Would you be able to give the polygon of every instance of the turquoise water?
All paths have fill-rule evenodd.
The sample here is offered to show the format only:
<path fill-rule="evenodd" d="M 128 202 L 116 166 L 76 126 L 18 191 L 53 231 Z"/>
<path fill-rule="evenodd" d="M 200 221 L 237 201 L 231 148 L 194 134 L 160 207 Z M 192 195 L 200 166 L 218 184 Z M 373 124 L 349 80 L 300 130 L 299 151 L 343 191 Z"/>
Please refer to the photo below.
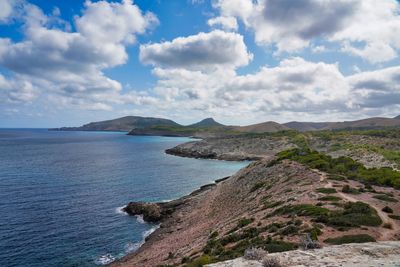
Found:
<path fill-rule="evenodd" d="M 120 211 L 120 207 L 131 201 L 158 201 L 174 199 L 188 193 L 201 186 L 214 180 L 234 173 L 248 163 L 229 162 L 183 158 L 167 155 L 164 150 L 189 140 L 185 138 L 128 136 L 122 133 L 86 132 L 53 132 L 45 130 L 16 129 L 0 129 L 0 136 L 0 266 L 97 266 L 108 262 L 136 249 L 155 226 L 143 222 L 138 218 L 128 216 Z"/>

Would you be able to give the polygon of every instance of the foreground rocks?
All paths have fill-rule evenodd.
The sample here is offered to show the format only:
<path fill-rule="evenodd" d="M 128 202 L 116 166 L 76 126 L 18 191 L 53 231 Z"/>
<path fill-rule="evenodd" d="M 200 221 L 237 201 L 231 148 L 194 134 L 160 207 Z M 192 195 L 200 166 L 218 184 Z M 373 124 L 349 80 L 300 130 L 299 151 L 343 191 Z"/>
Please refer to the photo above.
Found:
<path fill-rule="evenodd" d="M 282 266 L 289 267 L 323 266 L 336 267 L 355 267 L 380 266 L 391 267 L 400 266 L 400 241 L 387 241 L 385 242 L 341 245 L 335 246 L 325 247 L 321 249 L 304 251 L 300 250 L 269 254 L 269 257 L 279 258 Z M 242 258 L 232 260 L 208 265 L 205 265 L 209 267 L 262 267 L 262 262 L 246 260 Z"/>

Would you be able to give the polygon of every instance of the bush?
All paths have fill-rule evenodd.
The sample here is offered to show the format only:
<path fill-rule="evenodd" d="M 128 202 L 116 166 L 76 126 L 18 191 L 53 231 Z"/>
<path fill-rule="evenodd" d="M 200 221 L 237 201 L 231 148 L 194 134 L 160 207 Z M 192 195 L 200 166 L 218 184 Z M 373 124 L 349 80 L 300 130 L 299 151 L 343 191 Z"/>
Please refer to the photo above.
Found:
<path fill-rule="evenodd" d="M 384 222 L 383 227 L 388 229 L 392 229 L 393 227 L 391 223 L 385 223 Z"/>
<path fill-rule="evenodd" d="M 316 151 L 313 151 L 306 147 L 301 148 L 297 148 L 284 151 L 278 153 L 278 160 L 288 159 L 296 161 L 306 165 L 311 168 L 315 168 L 327 172 L 337 178 L 341 176 L 344 176 L 350 179 L 357 180 L 367 184 L 371 184 L 387 186 L 396 188 L 400 188 L 400 173 L 390 168 L 385 167 L 381 168 L 370 168 L 368 169 L 363 165 L 348 157 L 341 157 L 333 159 L 332 157 L 323 154 Z"/>
<path fill-rule="evenodd" d="M 217 232 L 219 231 L 215 231 L 211 233 L 209 237 L 209 239 L 212 239 L 217 237 L 219 233 Z"/>
<path fill-rule="evenodd" d="M 329 196 L 324 196 L 320 198 L 317 199 L 320 201 L 331 201 L 336 202 L 341 200 L 341 198 L 336 196 L 332 196 L 328 195 Z"/>
<path fill-rule="evenodd" d="M 274 213 L 274 215 L 281 214 L 289 214 L 301 216 L 306 216 L 317 217 L 323 215 L 327 215 L 329 214 L 329 210 L 325 208 L 319 207 L 309 204 L 299 204 L 297 205 L 288 205 L 277 209 Z"/>
<path fill-rule="evenodd" d="M 288 226 L 280 230 L 279 233 L 282 235 L 292 235 L 298 233 L 299 230 L 297 226 L 291 225 Z"/>
<path fill-rule="evenodd" d="M 253 192 L 265 186 L 265 182 L 259 182 L 255 184 L 250 190 L 250 192 Z"/>
<path fill-rule="evenodd" d="M 317 188 L 316 191 L 320 193 L 329 194 L 333 194 L 337 192 L 336 189 L 332 188 Z"/>
<path fill-rule="evenodd" d="M 383 201 L 390 202 L 398 202 L 398 200 L 394 198 L 384 194 L 379 194 L 381 195 L 375 195 L 372 197 Z"/>
<path fill-rule="evenodd" d="M 386 207 L 382 208 L 382 212 L 383 211 L 387 213 L 393 213 L 393 209 L 389 208 L 391 207 L 385 206 Z"/>
<path fill-rule="evenodd" d="M 353 227 L 358 227 L 362 225 L 369 226 L 379 226 L 382 222 L 381 218 L 377 214 L 375 210 L 366 203 L 360 202 L 352 202 L 344 204 L 344 210 L 335 212 L 333 212 L 327 216 L 319 216 L 316 221 L 324 223 L 331 226 L 340 228 Z"/>
<path fill-rule="evenodd" d="M 337 245 L 349 243 L 359 243 L 372 242 L 376 242 L 376 241 L 372 236 L 365 234 L 359 234 L 357 235 L 346 235 L 339 237 L 333 238 L 329 238 L 324 241 L 326 243 Z"/>
<path fill-rule="evenodd" d="M 190 263 L 185 266 L 188 267 L 201 267 L 205 265 L 209 264 L 213 262 L 211 257 L 209 255 L 205 254 L 195 259 Z"/>
<path fill-rule="evenodd" d="M 388 215 L 389 217 L 396 220 L 400 220 L 400 215 L 394 215 L 390 214 L 392 215 Z"/>
<path fill-rule="evenodd" d="M 348 185 L 344 185 L 342 189 L 343 194 L 344 193 L 351 194 L 360 194 L 360 193 L 357 189 L 353 188 L 352 188 Z"/>
<path fill-rule="evenodd" d="M 297 245 L 293 243 L 277 240 L 269 240 L 264 244 L 263 248 L 270 253 L 280 252 L 292 250 L 297 248 Z"/>
<path fill-rule="evenodd" d="M 241 218 L 238 222 L 238 223 L 237 227 L 240 228 L 241 228 L 250 224 L 255 220 L 252 217 L 251 219 L 247 218 Z"/>

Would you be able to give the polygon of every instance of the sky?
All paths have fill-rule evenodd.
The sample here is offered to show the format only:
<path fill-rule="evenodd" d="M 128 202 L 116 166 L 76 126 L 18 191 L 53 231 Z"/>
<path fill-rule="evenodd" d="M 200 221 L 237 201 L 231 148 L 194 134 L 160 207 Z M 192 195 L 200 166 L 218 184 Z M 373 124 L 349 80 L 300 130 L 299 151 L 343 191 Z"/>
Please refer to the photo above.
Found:
<path fill-rule="evenodd" d="M 395 0 L 138 0 L 84 1 L 80 0 L 0 0 L 0 127 L 45 127 L 78 126 L 85 123 L 131 115 L 169 118 L 183 124 L 189 124 L 209 116 L 225 124 L 243 125 L 267 121 L 333 121 L 352 120 L 375 116 L 392 117 L 400 115 L 400 2 Z"/>

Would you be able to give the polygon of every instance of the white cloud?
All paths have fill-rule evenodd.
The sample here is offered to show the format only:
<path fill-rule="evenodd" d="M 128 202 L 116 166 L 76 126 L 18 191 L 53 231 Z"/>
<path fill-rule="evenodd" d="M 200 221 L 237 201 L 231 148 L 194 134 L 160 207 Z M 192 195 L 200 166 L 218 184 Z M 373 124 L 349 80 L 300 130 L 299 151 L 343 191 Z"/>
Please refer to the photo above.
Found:
<path fill-rule="evenodd" d="M 159 81 L 154 91 L 160 99 L 156 107 L 169 113 L 178 108 L 181 113 L 188 114 L 198 113 L 203 114 L 212 114 L 227 118 L 241 117 L 245 120 L 250 121 L 260 116 L 271 116 L 275 114 L 293 114 L 297 112 L 306 112 L 315 116 L 336 112 L 341 113 L 352 109 L 353 104 L 350 97 L 350 88 L 345 78 L 338 69 L 337 65 L 320 62 L 316 63 L 306 61 L 300 58 L 293 58 L 282 61 L 277 67 L 264 67 L 255 73 L 247 75 L 239 75 L 233 70 L 218 69 L 214 72 L 194 71 L 182 69 L 165 69 L 155 68 L 154 73 Z"/>
<path fill-rule="evenodd" d="M 400 67 L 397 66 L 373 71 L 363 72 L 347 77 L 348 82 L 353 89 L 354 98 L 360 108 L 380 110 L 383 108 L 392 107 L 400 108 Z"/>
<path fill-rule="evenodd" d="M 65 98 L 64 104 L 69 103 L 81 103 L 85 109 L 85 105 L 105 109 L 110 102 L 119 102 L 121 97 L 120 92 L 122 88 L 120 83 L 105 76 L 102 70 L 126 63 L 128 57 L 126 46 L 133 43 L 137 34 L 144 33 L 146 29 L 150 28 L 158 22 L 154 14 L 150 13 L 143 14 L 137 6 L 130 0 L 125 0 L 121 3 L 101 1 L 94 2 L 86 1 L 82 16 L 75 16 L 76 32 L 68 32 L 52 25 L 53 18 L 45 15 L 38 7 L 28 3 L 24 3 L 21 14 L 24 25 L 25 40 L 15 43 L 8 39 L 0 38 L 0 65 L 11 71 L 20 79 L 40 88 L 48 94 L 53 94 L 54 98 Z M 28 99 L 27 94 L 24 99 Z"/>
<path fill-rule="evenodd" d="M 248 123 L 252 121 L 275 120 L 283 122 L 293 120 L 328 120 L 353 119 L 357 117 L 369 115 L 373 116 L 387 114 L 388 110 L 398 109 L 400 105 L 400 67 L 390 68 L 347 76 L 343 75 L 339 70 L 337 64 L 330 64 L 322 62 L 310 62 L 298 57 L 282 60 L 279 65 L 274 67 L 263 67 L 253 74 L 239 75 L 233 70 L 217 69 L 211 72 L 178 68 L 155 68 L 153 72 L 158 81 L 153 93 L 156 100 L 152 103 L 152 112 L 187 119 L 191 117 L 214 116 L 238 123 Z"/>
<path fill-rule="evenodd" d="M 215 30 L 206 34 L 202 32 L 188 37 L 180 37 L 168 42 L 143 45 L 140 46 L 140 59 L 143 63 L 157 66 L 175 68 L 202 69 L 209 68 L 222 67 L 233 68 L 246 65 L 252 60 L 253 55 L 248 52 L 242 36 L 236 33 Z"/>
<path fill-rule="evenodd" d="M 1 1 L 0 2 L 0 22 L 4 23 L 8 21 L 12 15 L 15 5 L 19 2 L 16 0 L 3 0 Z"/>
<path fill-rule="evenodd" d="M 207 21 L 208 25 L 212 27 L 220 27 L 225 30 L 229 31 L 230 30 L 235 30 L 235 32 L 238 28 L 238 26 L 237 21 L 235 17 L 227 17 L 222 16 L 218 17 L 212 18 Z"/>
<path fill-rule="evenodd" d="M 255 41 L 260 45 L 276 45 L 278 52 L 295 52 L 309 46 L 313 40 L 320 38 L 326 41 L 345 43 L 341 51 L 362 57 L 373 63 L 385 62 L 397 57 L 400 46 L 400 3 L 395 0 L 339 0 L 300 0 L 296 1 L 286 0 L 262 0 L 258 1 L 246 0 L 235 0 L 235 4 L 228 0 L 216 0 L 214 6 L 224 16 L 233 16 L 242 20 L 246 27 L 255 32 Z"/>

